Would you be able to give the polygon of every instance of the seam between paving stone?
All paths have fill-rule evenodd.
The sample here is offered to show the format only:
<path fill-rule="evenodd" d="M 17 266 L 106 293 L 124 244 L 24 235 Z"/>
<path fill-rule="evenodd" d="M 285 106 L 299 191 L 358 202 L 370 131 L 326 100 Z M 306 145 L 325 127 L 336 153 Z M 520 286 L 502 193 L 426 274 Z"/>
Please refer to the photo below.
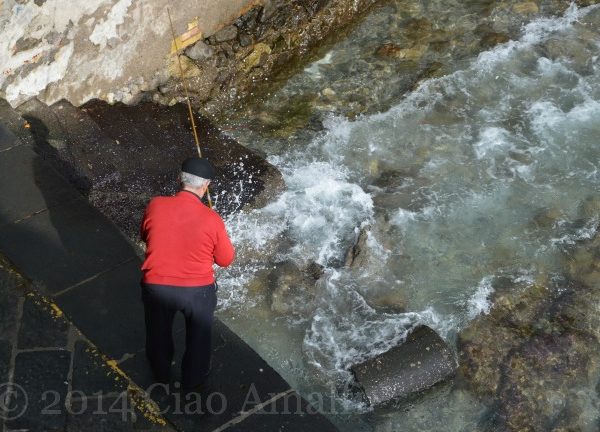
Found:
<path fill-rule="evenodd" d="M 102 352 L 71 322 L 60 308 L 45 296 L 29 286 L 29 288 L 23 286 L 24 277 L 12 265 L 5 268 L 8 272 L 16 276 L 19 280 L 18 284 L 28 292 L 24 292 L 25 295 L 19 297 L 18 311 L 17 316 L 18 318 L 12 339 L 14 343 L 12 350 L 8 378 L 8 382 L 13 382 L 16 355 L 21 352 L 48 351 L 58 351 L 56 350 L 68 351 L 66 347 L 56 348 L 48 348 L 44 347 L 20 350 L 16 348 L 23 315 L 23 307 L 26 296 L 38 296 L 40 300 L 51 308 L 53 316 L 58 317 L 62 317 L 68 324 L 77 338 L 84 341 L 97 352 L 101 360 L 107 367 L 120 376 L 127 382 L 127 392 L 133 404 L 146 419 L 155 424 L 162 426 L 167 426 L 167 423 L 173 430 L 178 430 L 177 427 L 168 420 L 160 413 L 160 409 L 154 400 L 149 398 L 145 390 L 138 385 L 117 365 L 117 361 L 110 358 Z M 71 364 L 73 360 L 74 350 L 71 354 Z M 70 365 L 69 373 L 72 373 Z M 69 345 L 69 339 L 66 344 Z M 5 424 L 3 430 L 5 430 Z"/>
<path fill-rule="evenodd" d="M 19 143 L 13 146 L 9 147 L 5 149 L 0 150 L 0 154 L 11 150 L 21 146 L 25 145 L 27 144 L 23 143 L 19 138 Z"/>
<path fill-rule="evenodd" d="M 99 272 L 99 273 L 93 275 L 76 283 L 53 294 L 54 298 L 58 297 L 72 290 L 73 289 L 85 284 L 103 275 L 112 271 L 121 266 L 133 261 L 138 257 L 136 255 L 126 259 L 126 260 Z"/>
<path fill-rule="evenodd" d="M 6 223 L 6 225 L 13 224 L 17 224 L 36 216 L 64 205 L 82 199 L 78 196 L 74 197 L 48 207 L 43 208 L 35 211 L 27 215 L 22 217 Z"/>
<path fill-rule="evenodd" d="M 75 347 L 76 333 L 72 324 L 71 324 L 68 331 L 66 349 L 71 353 L 69 365 L 69 369 L 67 375 L 67 392 L 65 400 L 65 406 L 71 406 L 71 397 L 73 389 L 72 386 L 73 369 L 75 354 Z M 66 428 L 67 417 L 65 417 L 65 430 Z"/>
<path fill-rule="evenodd" d="M 265 407 L 285 396 L 294 392 L 294 390 L 290 388 L 290 389 L 276 395 L 270 399 L 262 403 L 257 405 L 250 410 L 243 412 L 239 416 L 234 418 L 226 423 L 213 430 L 212 432 L 220 432 L 225 430 L 234 425 L 236 425 Z"/>

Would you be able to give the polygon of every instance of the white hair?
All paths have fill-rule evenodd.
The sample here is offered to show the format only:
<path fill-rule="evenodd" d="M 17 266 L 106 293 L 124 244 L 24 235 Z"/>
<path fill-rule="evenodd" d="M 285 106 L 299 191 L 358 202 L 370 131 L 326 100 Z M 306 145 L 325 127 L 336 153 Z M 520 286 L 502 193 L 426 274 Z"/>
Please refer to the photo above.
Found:
<path fill-rule="evenodd" d="M 181 172 L 181 183 L 185 186 L 195 188 L 199 188 L 209 184 L 210 180 L 185 172 Z"/>

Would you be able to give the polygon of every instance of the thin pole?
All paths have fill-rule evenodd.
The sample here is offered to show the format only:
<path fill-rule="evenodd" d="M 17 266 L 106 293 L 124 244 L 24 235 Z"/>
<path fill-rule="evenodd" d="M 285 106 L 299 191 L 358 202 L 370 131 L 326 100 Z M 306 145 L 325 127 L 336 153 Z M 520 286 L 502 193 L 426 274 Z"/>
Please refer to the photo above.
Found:
<path fill-rule="evenodd" d="M 181 62 L 180 55 L 180 50 L 178 46 L 173 24 L 169 7 L 167 9 L 173 40 L 175 46 L 178 64 L 184 89 L 186 99 L 188 108 L 189 116 L 191 123 L 196 146 L 199 157 L 202 158 L 202 154 L 193 113 L 193 111 L 189 95 L 188 87 Z M 212 202 L 208 186 L 206 191 L 208 202 L 209 208 L 212 208 Z"/>

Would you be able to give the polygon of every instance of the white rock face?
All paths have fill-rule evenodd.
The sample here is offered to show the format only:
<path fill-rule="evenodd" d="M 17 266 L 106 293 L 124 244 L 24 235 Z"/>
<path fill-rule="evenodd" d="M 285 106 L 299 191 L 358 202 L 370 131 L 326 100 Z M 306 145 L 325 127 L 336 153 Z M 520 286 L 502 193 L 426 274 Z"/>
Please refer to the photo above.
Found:
<path fill-rule="evenodd" d="M 199 16 L 199 28 L 206 37 L 230 24 L 252 4 L 260 4 L 260 0 L 180 0 L 176 2 L 165 0 L 87 0 L 83 1 L 59 0 L 33 1 L 0 0 L 0 94 L 15 106 L 35 96 L 49 104 L 64 98 L 77 105 L 95 97 L 111 101 L 135 102 L 138 92 L 158 87 L 166 78 L 166 66 L 171 44 L 171 34 L 167 12 L 170 6 L 176 34 L 181 34 L 187 30 L 187 23 Z"/>

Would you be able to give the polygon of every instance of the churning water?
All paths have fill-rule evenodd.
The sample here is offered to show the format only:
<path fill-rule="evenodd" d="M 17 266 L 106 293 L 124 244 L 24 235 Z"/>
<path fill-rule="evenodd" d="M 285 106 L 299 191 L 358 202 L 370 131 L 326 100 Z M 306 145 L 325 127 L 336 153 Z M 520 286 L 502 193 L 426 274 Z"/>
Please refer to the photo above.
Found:
<path fill-rule="evenodd" d="M 355 414 L 353 424 L 344 424 L 343 430 L 477 430 L 482 408 L 468 393 L 438 388 L 416 404 L 391 414 L 374 416 L 343 387 L 352 380 L 347 367 L 395 346 L 417 322 L 430 325 L 453 345 L 457 333 L 474 317 L 489 312 L 494 278 L 507 277 L 520 284 L 533 284 L 539 276 L 560 273 L 561 256 L 570 244 L 593 235 L 600 221 L 597 214 L 584 204 L 598 194 L 600 154 L 600 8 L 571 6 L 561 17 L 537 19 L 524 26 L 519 37 L 454 65 L 454 71 L 440 78 L 427 79 L 385 112 L 360 116 L 351 121 L 337 114 L 326 115 L 321 132 L 298 133 L 288 141 L 245 131 L 235 134 L 242 143 L 268 150 L 269 160 L 282 171 L 288 190 L 268 207 L 235 215 L 226 223 L 238 249 L 238 265 L 221 274 L 221 317 L 237 331 L 304 395 L 333 387 L 333 400 Z M 265 276 L 276 261 L 291 260 L 301 267 L 313 262 L 324 265 L 324 274 L 305 294 L 288 297 L 288 313 L 277 315 L 268 307 Z M 362 230 L 367 236 L 360 267 L 344 267 L 344 256 Z M 330 53 L 288 84 L 302 80 L 322 89 L 319 70 L 332 67 Z M 272 97 L 287 97 L 285 87 Z"/>

